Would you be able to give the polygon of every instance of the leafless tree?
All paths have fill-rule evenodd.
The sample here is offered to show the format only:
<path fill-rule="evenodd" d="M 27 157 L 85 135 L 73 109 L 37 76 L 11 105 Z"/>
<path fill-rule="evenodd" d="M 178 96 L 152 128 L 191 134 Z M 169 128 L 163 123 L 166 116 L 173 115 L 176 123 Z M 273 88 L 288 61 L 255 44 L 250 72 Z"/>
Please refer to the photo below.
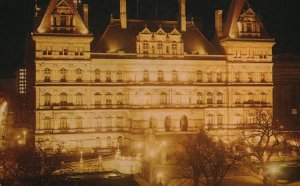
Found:
<path fill-rule="evenodd" d="M 5 149 L 2 153 L 0 159 L 0 165 L 2 168 L 2 173 L 1 182 L 5 185 L 33 185 L 46 186 L 50 185 L 53 181 L 53 173 L 59 169 L 64 168 L 64 164 L 62 164 L 62 156 L 61 149 L 59 148 L 51 153 L 47 152 L 39 146 L 31 147 L 27 147 L 16 147 Z"/>
<path fill-rule="evenodd" d="M 187 136 L 179 143 L 182 150 L 177 153 L 176 158 L 176 170 L 178 178 L 188 179 L 192 179 L 195 186 L 197 186 L 202 183 L 208 186 L 216 186 L 220 185 L 223 179 L 232 166 L 234 166 L 242 157 L 235 149 L 233 144 L 228 145 L 224 144 L 221 140 L 216 140 L 203 129 L 202 129 L 196 134 L 191 134 Z M 199 179 L 202 175 L 206 179 Z"/>
<path fill-rule="evenodd" d="M 243 133 L 244 141 L 247 152 L 248 150 L 248 155 L 252 158 L 249 162 L 251 166 L 257 173 L 261 173 L 263 177 L 263 185 L 270 185 L 270 163 L 271 159 L 280 149 L 280 131 L 275 130 L 273 123 L 273 119 L 271 111 L 262 109 L 257 109 L 256 112 L 255 122 L 252 125 L 249 130 L 245 130 Z M 256 165 L 260 165 L 258 170 Z"/>

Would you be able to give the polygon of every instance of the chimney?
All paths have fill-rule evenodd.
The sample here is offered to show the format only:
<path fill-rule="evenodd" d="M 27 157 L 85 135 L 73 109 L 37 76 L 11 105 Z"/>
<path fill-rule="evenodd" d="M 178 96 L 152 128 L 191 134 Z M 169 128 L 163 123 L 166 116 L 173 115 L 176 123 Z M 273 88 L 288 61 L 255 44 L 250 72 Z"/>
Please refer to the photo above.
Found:
<path fill-rule="evenodd" d="M 222 31 L 223 33 L 222 29 L 223 25 L 222 24 L 222 17 L 223 11 L 221 10 L 216 10 L 215 13 L 215 28 L 217 36 L 220 37 L 222 36 Z"/>
<path fill-rule="evenodd" d="M 83 16 L 84 20 L 83 20 L 86 27 L 88 28 L 89 26 L 88 18 L 89 20 L 88 16 L 89 12 L 88 4 L 84 4 L 83 7 Z"/>
<path fill-rule="evenodd" d="M 126 0 L 120 0 L 120 16 L 121 28 L 123 29 L 127 29 L 127 20 L 126 5 Z"/>
<path fill-rule="evenodd" d="M 180 11 L 180 17 L 181 31 L 184 32 L 186 31 L 186 0 L 179 0 L 179 4 L 180 8 L 179 7 Z"/>

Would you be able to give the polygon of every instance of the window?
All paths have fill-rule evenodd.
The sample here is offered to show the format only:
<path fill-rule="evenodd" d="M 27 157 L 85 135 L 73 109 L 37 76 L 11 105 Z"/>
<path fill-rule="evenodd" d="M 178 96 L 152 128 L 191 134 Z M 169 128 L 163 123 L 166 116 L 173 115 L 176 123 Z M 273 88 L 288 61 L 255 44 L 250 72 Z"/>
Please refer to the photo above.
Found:
<path fill-rule="evenodd" d="M 50 106 L 51 104 L 51 94 L 49 93 L 45 93 L 44 96 L 44 105 L 46 106 Z"/>
<path fill-rule="evenodd" d="M 60 123 L 59 128 L 62 129 L 68 129 L 67 118 L 65 117 L 61 117 L 60 119 Z"/>
<path fill-rule="evenodd" d="M 47 129 L 45 130 L 50 129 L 52 128 L 51 125 L 51 118 L 47 116 L 47 117 L 44 118 L 44 129 Z"/>
<path fill-rule="evenodd" d="M 76 128 L 79 129 L 83 128 L 83 120 L 81 116 L 78 116 L 76 119 Z"/>
<path fill-rule="evenodd" d="M 174 70 L 172 72 L 172 81 L 176 81 L 174 82 L 178 81 L 177 72 L 178 71 Z"/>
<path fill-rule="evenodd" d="M 60 103 L 62 106 L 67 105 L 67 94 L 64 92 L 60 94 Z"/>
<path fill-rule="evenodd" d="M 251 91 L 249 94 L 248 92 L 248 102 L 250 103 L 254 103 L 254 95 Z"/>
<path fill-rule="evenodd" d="M 111 82 L 111 71 L 108 70 L 106 73 L 106 82 Z"/>
<path fill-rule="evenodd" d="M 167 116 L 165 119 L 165 131 L 170 131 L 171 125 L 171 120 L 170 116 Z"/>
<path fill-rule="evenodd" d="M 234 116 L 234 124 L 237 125 L 241 124 L 241 115 L 238 113 L 237 112 Z"/>
<path fill-rule="evenodd" d="M 217 82 L 222 82 L 222 73 L 218 72 L 220 73 L 217 73 Z"/>
<path fill-rule="evenodd" d="M 144 54 L 148 54 L 148 49 L 149 47 L 148 42 L 143 42 L 143 52 Z"/>
<path fill-rule="evenodd" d="M 223 123 L 223 115 L 222 114 L 218 114 L 217 117 L 217 125 L 222 125 Z"/>
<path fill-rule="evenodd" d="M 46 82 L 50 82 L 50 74 L 51 72 L 49 68 L 46 68 L 44 72 L 44 81 Z"/>
<path fill-rule="evenodd" d="M 143 80 L 145 81 L 149 81 L 149 71 L 148 70 L 144 70 L 143 75 Z"/>
<path fill-rule="evenodd" d="M 234 94 L 234 103 L 236 104 L 240 104 L 241 102 L 241 97 L 240 92 L 239 94 L 238 92 Z"/>
<path fill-rule="evenodd" d="M 66 16 L 65 16 L 63 12 L 62 15 L 60 17 L 60 26 L 62 27 L 66 27 L 67 25 L 66 21 L 67 22 Z"/>
<path fill-rule="evenodd" d="M 240 72 L 236 72 L 235 75 L 235 82 L 240 82 Z"/>
<path fill-rule="evenodd" d="M 146 105 L 150 105 L 151 103 L 151 93 L 147 92 L 149 93 L 146 93 L 145 98 L 145 103 Z"/>
<path fill-rule="evenodd" d="M 95 82 L 100 82 L 100 71 L 101 70 L 97 69 L 95 71 Z"/>
<path fill-rule="evenodd" d="M 180 103 L 181 105 L 181 95 L 182 97 L 181 93 L 177 92 L 175 95 L 175 104 L 179 105 Z"/>
<path fill-rule="evenodd" d="M 267 94 L 263 92 L 262 94 L 261 92 L 261 103 L 266 103 L 267 101 Z"/>
<path fill-rule="evenodd" d="M 83 94 L 81 93 L 77 93 L 75 97 L 76 97 L 76 105 L 78 106 L 82 106 L 83 104 Z"/>
<path fill-rule="evenodd" d="M 113 117 L 109 116 L 107 117 L 106 118 L 106 127 L 111 128 L 112 126 L 112 118 Z"/>
<path fill-rule="evenodd" d="M 98 116 L 96 117 L 95 118 L 96 124 L 96 128 L 101 128 L 101 122 L 102 118 Z"/>
<path fill-rule="evenodd" d="M 198 92 L 197 95 L 197 104 L 203 104 L 203 94 L 200 92 Z"/>
<path fill-rule="evenodd" d="M 253 72 L 249 72 L 248 75 L 248 82 L 253 82 Z"/>
<path fill-rule="evenodd" d="M 117 93 L 117 103 L 118 105 L 122 105 L 123 103 L 123 98 L 124 96 L 122 92 L 118 92 L 120 93 Z"/>
<path fill-rule="evenodd" d="M 208 72 L 207 75 L 208 82 L 212 82 L 212 72 Z"/>
<path fill-rule="evenodd" d="M 254 118 L 254 114 L 250 113 L 249 112 L 247 119 L 247 124 L 254 124 L 255 123 Z"/>
<path fill-rule="evenodd" d="M 164 105 L 167 104 L 167 93 L 163 92 L 160 94 L 160 104 Z"/>
<path fill-rule="evenodd" d="M 66 82 L 67 80 L 66 79 L 67 73 L 66 69 L 62 68 L 60 71 L 61 76 L 61 80 L 59 81 L 63 82 Z"/>
<path fill-rule="evenodd" d="M 214 123 L 213 120 L 213 115 L 212 114 L 208 114 L 207 117 L 208 121 L 207 119 L 207 124 L 210 125 L 212 125 Z"/>
<path fill-rule="evenodd" d="M 261 74 L 261 82 L 266 82 L 265 75 L 265 73 L 261 73 L 260 76 Z"/>
<path fill-rule="evenodd" d="M 122 82 L 122 73 L 123 72 L 119 71 L 117 73 L 117 82 Z"/>
<path fill-rule="evenodd" d="M 223 102 L 223 94 L 221 93 L 217 93 L 217 104 L 222 104 Z"/>
<path fill-rule="evenodd" d="M 118 138 L 118 144 L 119 146 L 123 146 L 123 138 L 124 137 L 120 136 Z"/>
<path fill-rule="evenodd" d="M 82 71 L 79 67 L 76 71 L 76 82 L 82 82 Z"/>
<path fill-rule="evenodd" d="M 246 32 L 251 33 L 252 31 L 252 23 L 251 22 L 247 22 L 246 25 Z"/>
<path fill-rule="evenodd" d="M 164 71 L 160 70 L 158 72 L 158 81 L 163 81 L 163 72 Z"/>
<path fill-rule="evenodd" d="M 106 105 L 112 105 L 112 94 L 111 93 L 107 93 L 106 96 Z"/>
<path fill-rule="evenodd" d="M 173 54 L 177 54 L 177 44 L 176 43 L 172 43 L 172 52 Z"/>
<path fill-rule="evenodd" d="M 207 93 L 207 104 L 213 104 L 213 94 L 211 93 Z"/>
<path fill-rule="evenodd" d="M 240 50 L 236 50 L 235 53 L 234 59 L 235 58 L 241 58 L 241 51 Z"/>
<path fill-rule="evenodd" d="M 122 128 L 123 126 L 123 117 L 122 116 L 118 116 L 116 119 L 116 122 L 117 128 Z"/>
<path fill-rule="evenodd" d="M 107 148 L 111 148 L 112 146 L 112 140 L 110 136 L 108 136 L 106 140 L 107 142 Z"/>
<path fill-rule="evenodd" d="M 180 121 L 180 127 L 181 131 L 187 131 L 188 129 L 188 118 L 184 115 L 185 116 L 181 116 Z"/>
<path fill-rule="evenodd" d="M 101 95 L 98 91 L 96 94 L 95 92 L 95 105 L 101 105 Z"/>
<path fill-rule="evenodd" d="M 197 82 L 202 82 L 202 71 L 198 70 L 197 73 Z"/>
<path fill-rule="evenodd" d="M 163 54 L 163 46 L 162 42 L 159 42 L 157 46 L 158 50 L 159 55 L 160 54 Z"/>

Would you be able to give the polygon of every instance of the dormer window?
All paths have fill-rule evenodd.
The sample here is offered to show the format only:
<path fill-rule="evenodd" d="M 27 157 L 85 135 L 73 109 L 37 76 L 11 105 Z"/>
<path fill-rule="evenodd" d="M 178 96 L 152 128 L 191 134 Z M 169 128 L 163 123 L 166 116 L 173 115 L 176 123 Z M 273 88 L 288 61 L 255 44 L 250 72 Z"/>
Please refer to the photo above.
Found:
<path fill-rule="evenodd" d="M 56 7 L 51 16 L 51 30 L 54 32 L 68 32 L 73 31 L 74 19 L 73 20 L 74 14 L 69 5 L 66 1 L 63 0 L 58 3 L 57 3 Z"/>
<path fill-rule="evenodd" d="M 260 25 L 259 21 L 256 16 L 256 15 L 252 9 L 250 8 L 242 14 L 239 19 L 238 26 L 239 24 L 239 32 L 240 36 L 247 37 L 256 37 L 260 36 Z"/>

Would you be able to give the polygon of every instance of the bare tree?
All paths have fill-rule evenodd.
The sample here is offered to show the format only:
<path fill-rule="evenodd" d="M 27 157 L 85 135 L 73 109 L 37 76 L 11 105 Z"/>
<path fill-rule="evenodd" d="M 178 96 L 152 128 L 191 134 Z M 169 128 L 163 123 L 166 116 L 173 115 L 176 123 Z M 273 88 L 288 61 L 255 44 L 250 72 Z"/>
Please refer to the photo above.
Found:
<path fill-rule="evenodd" d="M 280 149 L 280 143 L 279 136 L 280 132 L 276 130 L 273 124 L 273 119 L 271 111 L 266 110 L 262 109 L 256 109 L 256 116 L 255 121 L 252 125 L 250 129 L 243 132 L 244 141 L 248 155 L 252 158 L 249 162 L 253 170 L 258 173 L 260 172 L 263 177 L 263 185 L 270 185 L 270 176 L 272 176 L 270 173 L 270 163 L 271 159 Z M 259 169 L 257 169 L 257 164 L 259 165 Z"/>
<path fill-rule="evenodd" d="M 232 166 L 233 166 L 243 157 L 234 149 L 234 145 L 226 145 L 220 140 L 216 140 L 205 131 L 206 130 L 201 129 L 198 133 L 186 136 L 184 140 L 179 143 L 182 150 L 177 153 L 176 160 L 176 170 L 178 178 L 192 179 L 195 186 L 197 186 L 202 183 L 208 186 L 216 186 L 220 185 L 223 179 Z M 201 181 L 200 176 L 204 176 L 205 180 Z"/>
<path fill-rule="evenodd" d="M 1 182 L 5 185 L 36 185 L 45 186 L 50 185 L 53 181 L 54 176 L 53 175 L 54 172 L 65 167 L 62 163 L 62 154 L 60 148 L 51 153 L 47 152 L 39 146 L 34 147 L 19 147 L 9 148 L 2 152 L 0 159 L 0 164 L 2 168 L 2 175 Z"/>

